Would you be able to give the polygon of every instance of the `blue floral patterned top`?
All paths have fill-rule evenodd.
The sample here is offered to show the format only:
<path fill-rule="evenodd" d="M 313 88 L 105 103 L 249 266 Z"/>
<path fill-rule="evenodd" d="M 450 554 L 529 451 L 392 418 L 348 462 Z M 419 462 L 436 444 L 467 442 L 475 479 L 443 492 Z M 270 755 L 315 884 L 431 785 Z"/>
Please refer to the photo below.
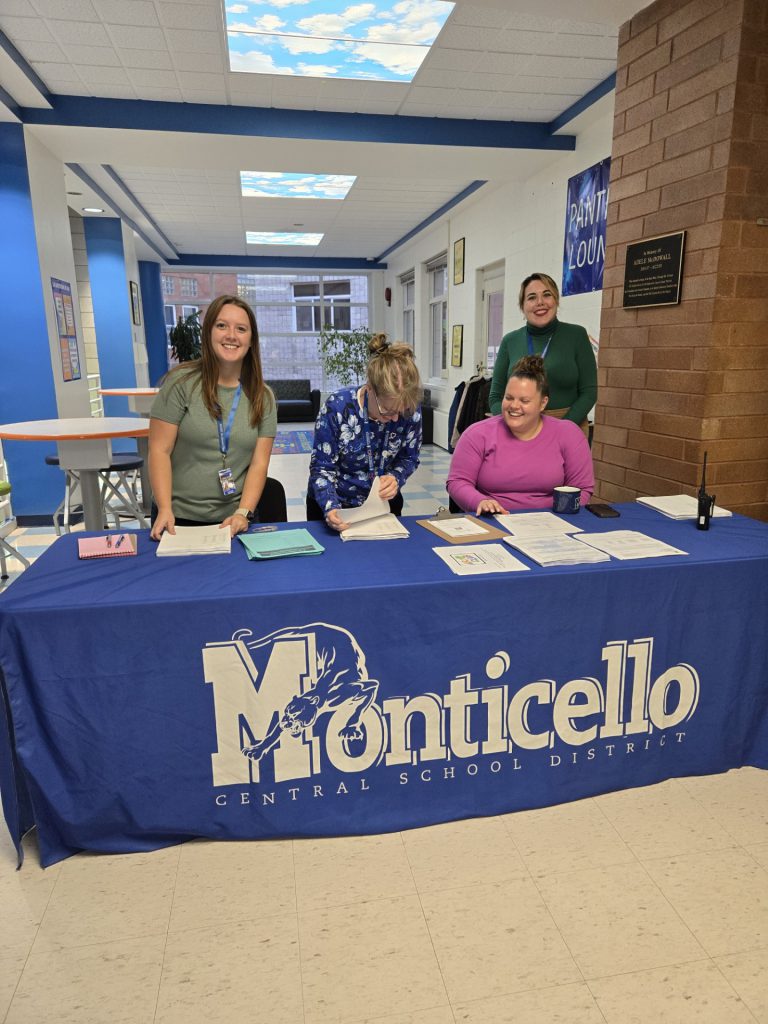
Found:
<path fill-rule="evenodd" d="M 364 416 L 357 398 L 357 389 L 347 388 L 331 394 L 320 411 L 315 426 L 313 451 L 310 460 L 308 489 L 325 515 L 335 508 L 356 507 L 363 503 L 371 488 Z M 392 422 L 384 423 L 368 418 L 368 432 L 376 475 L 393 475 L 400 489 L 418 466 L 422 437 L 421 409 L 417 409 L 411 418 L 401 417 Z"/>

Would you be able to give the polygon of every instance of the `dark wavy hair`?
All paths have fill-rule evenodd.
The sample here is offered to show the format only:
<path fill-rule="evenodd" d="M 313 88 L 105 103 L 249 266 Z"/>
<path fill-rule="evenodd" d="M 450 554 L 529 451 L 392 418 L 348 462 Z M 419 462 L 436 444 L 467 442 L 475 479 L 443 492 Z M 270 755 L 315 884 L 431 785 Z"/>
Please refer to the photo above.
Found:
<path fill-rule="evenodd" d="M 528 355 L 523 357 L 514 365 L 510 371 L 508 380 L 514 378 L 531 380 L 535 382 L 538 392 L 545 398 L 549 398 L 549 387 L 543 359 L 538 355 Z"/>

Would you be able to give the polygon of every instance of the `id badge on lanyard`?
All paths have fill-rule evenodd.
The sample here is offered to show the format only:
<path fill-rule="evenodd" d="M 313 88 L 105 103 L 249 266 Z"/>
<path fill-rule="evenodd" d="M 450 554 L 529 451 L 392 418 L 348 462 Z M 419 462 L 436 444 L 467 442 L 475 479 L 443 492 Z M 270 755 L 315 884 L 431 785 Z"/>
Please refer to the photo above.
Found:
<path fill-rule="evenodd" d="M 217 474 L 222 493 L 225 497 L 229 497 L 237 493 L 237 486 L 231 468 L 226 465 L 230 439 L 231 431 L 241 394 L 241 387 L 239 383 L 232 402 L 225 428 L 220 417 L 216 420 L 219 439 L 219 447 L 222 457 L 222 467 Z"/>

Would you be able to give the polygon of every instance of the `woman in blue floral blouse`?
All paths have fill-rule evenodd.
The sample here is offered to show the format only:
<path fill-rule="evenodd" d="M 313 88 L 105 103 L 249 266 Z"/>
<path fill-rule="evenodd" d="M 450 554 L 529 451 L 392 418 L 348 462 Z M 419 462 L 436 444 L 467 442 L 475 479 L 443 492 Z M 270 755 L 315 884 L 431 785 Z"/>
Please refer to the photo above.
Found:
<path fill-rule="evenodd" d="M 323 520 L 337 531 L 345 528 L 337 509 L 361 506 L 368 495 L 375 477 L 380 477 L 380 494 L 397 516 L 403 509 L 402 486 L 419 465 L 422 431 L 420 404 L 423 392 L 411 348 L 403 343 L 390 344 L 382 334 L 373 336 L 369 345 L 370 358 L 367 369 L 367 381 L 362 387 L 341 389 L 331 394 L 319 414 L 315 427 L 313 451 L 310 461 L 307 501 L 307 520 Z"/>

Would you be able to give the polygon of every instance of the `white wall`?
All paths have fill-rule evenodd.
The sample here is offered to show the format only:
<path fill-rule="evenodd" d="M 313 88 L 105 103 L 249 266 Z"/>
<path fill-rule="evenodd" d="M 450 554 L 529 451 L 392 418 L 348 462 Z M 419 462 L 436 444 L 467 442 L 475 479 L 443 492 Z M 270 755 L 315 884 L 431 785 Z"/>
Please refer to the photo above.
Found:
<path fill-rule="evenodd" d="M 35 228 L 58 413 L 62 416 L 89 416 L 90 412 L 83 331 L 81 320 L 63 168 L 61 161 L 39 142 L 26 128 L 24 134 Z M 64 381 L 57 323 L 50 278 L 66 281 L 71 286 L 80 360 L 81 379 Z"/>
<path fill-rule="evenodd" d="M 136 374 L 136 385 L 141 388 L 150 386 L 149 382 L 148 359 L 144 323 L 137 325 L 133 323 L 132 312 L 128 310 L 131 317 L 134 361 Z M 129 297 L 129 306 L 130 302 L 129 282 L 135 282 L 139 290 L 139 308 L 141 309 L 141 298 L 138 262 L 136 254 L 133 231 L 122 222 L 122 236 L 126 278 L 126 293 Z"/>
<path fill-rule="evenodd" d="M 449 290 L 448 345 L 453 324 L 464 324 L 464 355 L 462 368 L 450 368 L 446 380 L 425 380 L 433 395 L 435 443 L 447 448 L 448 434 L 448 413 L 457 384 L 471 376 L 477 363 L 484 362 L 483 342 L 480 338 L 482 268 L 503 260 L 505 270 L 504 331 L 510 331 L 522 325 L 523 319 L 517 304 L 518 285 L 527 274 L 542 270 L 561 282 L 568 179 L 611 154 L 613 120 L 613 94 L 609 94 L 564 129 L 577 136 L 575 152 L 553 152 L 549 167 L 524 181 L 510 182 L 495 188 L 484 187 L 389 256 L 383 286 L 392 288 L 392 306 L 385 310 L 386 331 L 393 340 L 402 335 L 402 300 L 399 277 L 415 269 L 416 301 L 416 355 L 421 368 L 429 366 L 429 322 L 423 263 L 444 251 L 448 252 Z M 559 318 L 583 325 L 592 336 L 599 338 L 601 292 L 562 299 Z M 465 238 L 465 283 L 453 287 L 452 260 L 453 241 Z M 477 167 L 477 178 L 483 178 L 482 166 Z"/>

